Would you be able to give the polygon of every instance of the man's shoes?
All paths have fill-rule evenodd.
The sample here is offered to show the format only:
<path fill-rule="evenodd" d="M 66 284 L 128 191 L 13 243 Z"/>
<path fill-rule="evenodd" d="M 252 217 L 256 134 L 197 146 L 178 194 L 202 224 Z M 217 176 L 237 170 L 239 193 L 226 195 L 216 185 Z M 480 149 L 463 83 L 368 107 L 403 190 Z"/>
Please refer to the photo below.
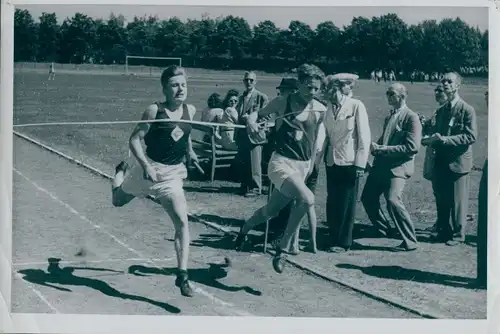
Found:
<path fill-rule="evenodd" d="M 247 234 L 243 234 L 240 232 L 236 238 L 234 242 L 234 249 L 238 251 L 242 251 L 248 242 L 248 238 Z"/>
<path fill-rule="evenodd" d="M 261 195 L 261 191 L 257 188 L 253 188 L 255 189 L 251 189 L 246 192 L 244 196 L 248 198 L 256 197 L 260 195 Z"/>
<path fill-rule="evenodd" d="M 403 252 L 408 252 L 417 250 L 417 246 L 415 245 L 409 246 L 403 241 L 401 244 L 394 248 L 394 251 Z"/>

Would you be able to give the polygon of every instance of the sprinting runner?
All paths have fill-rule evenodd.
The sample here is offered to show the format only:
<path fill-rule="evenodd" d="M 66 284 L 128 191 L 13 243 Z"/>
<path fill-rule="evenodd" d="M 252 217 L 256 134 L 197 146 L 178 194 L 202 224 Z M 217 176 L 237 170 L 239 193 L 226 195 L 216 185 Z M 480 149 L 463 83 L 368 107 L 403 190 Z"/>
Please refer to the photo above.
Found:
<path fill-rule="evenodd" d="M 54 64 L 52 61 L 49 67 L 49 75 L 48 80 L 54 80 L 55 78 L 55 69 Z"/>
<path fill-rule="evenodd" d="M 186 123 L 164 122 L 144 123 L 138 124 L 132 133 L 129 140 L 130 149 L 135 158 L 135 164 L 130 165 L 123 161 L 116 167 L 116 172 L 112 185 L 112 199 L 113 205 L 120 207 L 128 203 L 135 197 L 154 196 L 161 204 L 174 224 L 175 230 L 175 246 L 178 264 L 178 271 L 175 283 L 183 296 L 192 296 L 193 292 L 188 280 L 187 270 L 190 240 L 189 236 L 187 203 L 184 196 L 183 181 L 187 176 L 187 170 L 184 164 L 186 157 L 193 161 L 197 162 L 197 157 L 192 148 L 191 135 L 191 125 Z M 164 70 L 161 77 L 161 83 L 166 101 L 150 105 L 143 114 L 142 120 L 166 119 L 177 120 L 192 120 L 196 110 L 194 106 L 186 104 L 187 90 L 186 75 L 184 69 L 176 65 L 172 65 Z M 143 138 L 147 150 L 144 152 L 141 142 Z"/>
<path fill-rule="evenodd" d="M 235 248 L 241 249 L 247 240 L 247 233 L 258 225 L 276 216 L 290 201 L 295 201 L 285 232 L 280 243 L 276 248 L 276 253 L 273 259 L 273 267 L 278 273 L 282 273 L 285 263 L 283 254 L 288 250 L 294 234 L 299 227 L 300 222 L 307 212 L 311 237 L 307 250 L 316 253 L 316 214 L 314 204 L 315 200 L 313 192 L 306 186 L 305 180 L 312 171 L 314 157 L 316 150 L 316 139 L 320 125 L 323 120 L 326 107 L 314 98 L 321 89 L 324 73 L 314 65 L 304 64 L 297 69 L 298 81 L 298 90 L 287 97 L 277 97 L 267 106 L 255 113 L 250 114 L 247 125 L 250 135 L 258 135 L 260 130 L 256 121 L 272 114 L 276 114 L 276 124 L 275 147 L 268 166 L 268 177 L 275 187 L 267 204 L 255 212 L 243 225 L 235 242 Z"/>

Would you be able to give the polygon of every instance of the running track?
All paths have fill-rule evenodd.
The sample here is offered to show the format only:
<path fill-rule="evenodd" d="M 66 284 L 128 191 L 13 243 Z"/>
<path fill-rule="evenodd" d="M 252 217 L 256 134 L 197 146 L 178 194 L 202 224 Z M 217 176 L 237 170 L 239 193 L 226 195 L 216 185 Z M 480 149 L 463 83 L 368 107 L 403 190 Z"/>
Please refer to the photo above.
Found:
<path fill-rule="evenodd" d="M 151 201 L 137 199 L 122 208 L 114 208 L 110 202 L 110 184 L 102 178 L 14 135 L 13 271 L 12 311 L 27 313 L 61 313 L 166 315 L 164 314 L 243 316 L 288 316 L 410 318 L 416 317 L 407 312 L 382 303 L 313 276 L 291 266 L 281 276 L 272 270 L 270 256 L 257 253 L 238 253 L 220 246 L 230 244 L 220 240 L 222 234 L 199 223 L 190 223 L 192 243 L 190 260 L 191 276 L 196 293 L 194 298 L 184 298 L 174 285 L 176 260 L 172 239 L 173 229 L 161 207 Z M 61 258 L 58 270 L 51 274 L 47 272 L 49 258 Z M 226 255 L 234 262 L 228 274 L 219 267 Z M 82 247 L 86 252 L 83 256 L 75 256 Z M 197 203 L 189 203 L 192 209 Z"/>

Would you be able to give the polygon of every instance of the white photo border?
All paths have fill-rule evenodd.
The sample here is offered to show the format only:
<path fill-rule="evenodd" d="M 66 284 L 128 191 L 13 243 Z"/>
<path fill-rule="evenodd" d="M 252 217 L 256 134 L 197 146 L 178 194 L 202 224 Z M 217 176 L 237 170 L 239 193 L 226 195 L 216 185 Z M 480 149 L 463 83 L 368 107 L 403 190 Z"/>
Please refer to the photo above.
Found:
<path fill-rule="evenodd" d="M 500 213 L 499 196 L 500 173 L 495 171 L 499 161 L 500 132 L 500 117 L 496 111 L 500 108 L 499 94 L 489 94 L 489 105 L 488 134 L 489 183 L 488 204 L 488 320 L 396 320 L 346 318 L 340 319 L 314 318 L 214 317 L 162 316 L 67 315 L 10 313 L 12 268 L 12 192 L 13 140 L 13 24 L 15 5 L 71 4 L 78 5 L 105 4 L 128 5 L 167 5 L 242 6 L 247 4 L 233 0 L 212 0 L 208 4 L 200 0 L 84 0 L 77 1 L 62 0 L 2 0 L 1 11 L 0 94 L 0 157 L 0 333 L 157 333 L 167 330 L 171 332 L 181 331 L 189 333 L 217 330 L 218 334 L 239 332 L 237 334 L 266 332 L 281 333 L 305 333 L 315 331 L 324 332 L 335 331 L 355 333 L 385 334 L 394 333 L 413 333 L 440 334 L 445 333 L 464 334 L 477 333 L 500 334 L 500 283 L 493 277 L 500 277 L 500 245 L 499 230 L 495 222 Z M 335 6 L 403 6 L 436 7 L 446 6 L 489 7 L 489 92 L 500 92 L 499 64 L 500 60 L 500 1 L 478 0 L 421 0 L 417 6 L 415 0 L 379 0 L 375 3 L 369 0 L 340 0 L 335 2 Z M 288 0 L 252 0 L 252 6 L 303 6 L 303 2 Z M 306 6 L 333 6 L 329 0 L 308 0 Z"/>

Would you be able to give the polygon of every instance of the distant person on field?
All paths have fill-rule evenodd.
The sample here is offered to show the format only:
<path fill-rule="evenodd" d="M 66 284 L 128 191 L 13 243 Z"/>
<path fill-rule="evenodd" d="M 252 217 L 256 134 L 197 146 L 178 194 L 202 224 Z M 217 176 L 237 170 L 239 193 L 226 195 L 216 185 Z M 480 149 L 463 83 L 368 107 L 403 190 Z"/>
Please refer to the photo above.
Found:
<path fill-rule="evenodd" d="M 238 170 L 241 184 L 241 194 L 247 197 L 254 197 L 262 194 L 262 155 L 263 143 L 251 143 L 248 133 L 246 129 L 237 129 L 235 136 L 238 147 L 238 158 L 239 166 Z M 257 81 L 256 73 L 252 71 L 247 71 L 244 75 L 243 82 L 245 86 L 245 91 L 239 98 L 236 108 L 238 112 L 238 124 L 243 125 L 247 125 L 247 120 L 249 116 L 257 112 L 268 104 L 269 100 L 268 96 L 255 88 Z"/>
<path fill-rule="evenodd" d="M 48 80 L 54 80 L 55 78 L 55 69 L 54 62 L 51 62 L 50 66 L 49 64 L 49 75 Z"/>
<path fill-rule="evenodd" d="M 425 140 L 425 144 L 432 146 L 435 150 L 435 157 L 433 175 L 433 187 L 436 193 L 437 219 L 437 230 L 436 241 L 446 243 L 446 245 L 453 246 L 464 242 L 469 202 L 469 186 L 470 179 L 469 174 L 473 166 L 472 145 L 476 142 L 477 134 L 476 114 L 475 109 L 464 101 L 459 95 L 462 79 L 458 73 L 451 72 L 444 75 L 441 83 L 449 101 L 436 111 L 436 123 L 431 135 Z"/>
<path fill-rule="evenodd" d="M 371 154 L 375 157 L 361 197 L 362 203 L 369 218 L 378 233 L 382 236 L 386 237 L 397 234 L 391 228 L 389 221 L 381 209 L 380 198 L 383 193 L 386 200 L 388 212 L 403 240 L 395 249 L 399 251 L 411 251 L 417 249 L 418 244 L 415 229 L 411 217 L 402 200 L 402 194 L 407 181 L 414 173 L 415 157 L 421 146 L 422 126 L 418 114 L 410 109 L 406 103 L 408 95 L 406 87 L 400 83 L 392 83 L 386 93 L 388 103 L 391 107 L 390 113 L 385 119 L 382 135 L 377 142 L 371 143 Z"/>

